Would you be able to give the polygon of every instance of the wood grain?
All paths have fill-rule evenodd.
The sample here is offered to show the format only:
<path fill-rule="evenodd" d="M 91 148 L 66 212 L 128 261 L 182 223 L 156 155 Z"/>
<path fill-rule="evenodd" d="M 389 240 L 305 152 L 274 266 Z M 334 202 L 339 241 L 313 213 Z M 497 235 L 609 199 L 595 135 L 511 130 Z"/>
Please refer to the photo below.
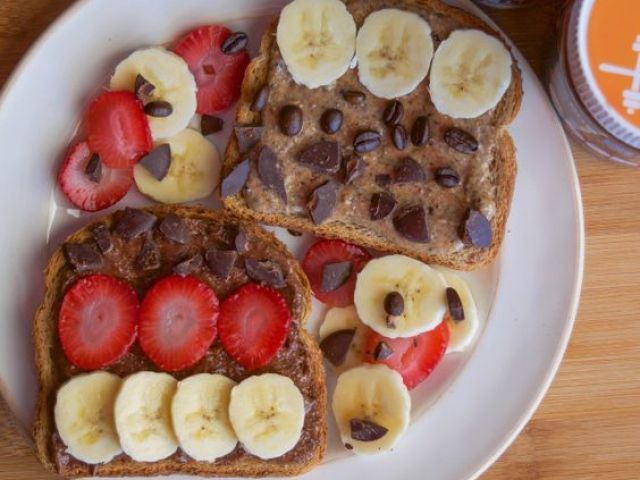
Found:
<path fill-rule="evenodd" d="M 582 300 L 574 334 L 559 373 L 541 407 L 516 441 L 491 469 L 483 476 L 483 480 L 634 480 L 640 478 L 640 317 L 640 223 L 640 169 L 631 169 L 598 160 L 575 144 L 573 148 L 582 186 L 587 228 L 587 257 Z M 34 40 L 73 0 L 0 0 L 0 86 Z M 561 1 L 541 0 L 533 7 L 511 11 L 488 11 L 515 42 L 537 72 L 543 76 L 546 61 L 554 44 L 553 32 Z M 0 401 L 0 478 L 6 480 L 56 478 L 42 470 L 24 439 L 19 436 L 7 407 Z"/>

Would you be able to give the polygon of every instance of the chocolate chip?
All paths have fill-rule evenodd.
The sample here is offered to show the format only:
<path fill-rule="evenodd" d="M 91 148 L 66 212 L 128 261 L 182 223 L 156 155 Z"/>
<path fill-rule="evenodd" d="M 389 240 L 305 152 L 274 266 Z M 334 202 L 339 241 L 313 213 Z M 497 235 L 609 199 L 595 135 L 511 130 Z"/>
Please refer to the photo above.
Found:
<path fill-rule="evenodd" d="M 236 194 L 242 190 L 248 178 L 250 170 L 250 160 L 247 158 L 236 165 L 228 175 L 222 180 L 221 187 L 221 197 L 224 198 Z"/>
<path fill-rule="evenodd" d="M 317 225 L 322 223 L 330 217 L 334 209 L 337 202 L 338 186 L 334 181 L 330 180 L 314 189 L 310 196 L 308 203 L 308 208 L 313 222 Z"/>
<path fill-rule="evenodd" d="M 349 184 L 353 182 L 363 174 L 365 169 L 365 163 L 363 159 L 359 156 L 354 154 L 346 160 L 345 168 L 344 183 Z"/>
<path fill-rule="evenodd" d="M 411 134 L 411 138 L 414 145 L 419 147 L 427 144 L 429 140 L 429 118 L 426 116 L 421 116 L 415 119 L 412 129 Z"/>
<path fill-rule="evenodd" d="M 254 112 L 262 112 L 266 106 L 269 98 L 270 90 L 268 85 L 264 85 L 263 87 L 258 90 L 254 96 L 252 103 L 249 109 Z"/>
<path fill-rule="evenodd" d="M 436 169 L 435 174 L 435 179 L 438 184 L 439 185 L 444 188 L 454 188 L 458 186 L 460 182 L 460 179 L 457 173 L 453 168 L 447 167 Z"/>
<path fill-rule="evenodd" d="M 369 209 L 370 219 L 374 221 L 380 220 L 388 216 L 394 209 L 397 203 L 394 197 L 389 192 L 379 192 L 372 195 Z"/>
<path fill-rule="evenodd" d="M 366 99 L 366 95 L 361 91 L 349 90 L 347 91 L 343 91 L 342 94 L 343 97 L 348 103 L 356 105 L 364 103 Z"/>
<path fill-rule="evenodd" d="M 93 243 L 70 243 L 64 245 L 64 248 L 67 260 L 69 261 L 76 271 L 81 272 L 91 270 L 95 271 L 101 269 L 103 265 L 103 258 L 99 251 L 97 246 Z"/>
<path fill-rule="evenodd" d="M 355 334 L 355 329 L 347 329 L 333 332 L 320 342 L 319 346 L 327 360 L 335 366 L 340 366 L 344 361 L 349 350 L 350 346 Z"/>
<path fill-rule="evenodd" d="M 159 181 L 163 180 L 166 176 L 170 168 L 172 155 L 170 145 L 168 144 L 161 144 L 153 149 L 152 151 L 140 159 L 139 164 L 145 168 L 151 175 Z"/>
<path fill-rule="evenodd" d="M 384 306 L 385 312 L 389 315 L 395 316 L 399 316 L 403 314 L 404 310 L 404 298 L 400 293 L 396 291 L 392 291 L 385 296 L 384 302 Z"/>
<path fill-rule="evenodd" d="M 137 98 L 144 103 L 147 103 L 153 94 L 155 90 L 155 86 L 151 83 L 143 76 L 139 73 L 136 77 L 134 87 L 134 91 Z"/>
<path fill-rule="evenodd" d="M 354 447 L 350 444 L 349 443 L 345 443 L 345 448 L 348 450 L 353 450 Z"/>
<path fill-rule="evenodd" d="M 187 276 L 195 272 L 201 268 L 203 264 L 203 259 L 202 255 L 198 253 L 189 258 L 186 259 L 176 265 L 173 270 L 174 273 L 181 276 Z"/>
<path fill-rule="evenodd" d="M 391 176 L 388 174 L 379 174 L 374 177 L 374 179 L 375 183 L 380 187 L 384 189 L 388 189 L 390 187 L 391 183 Z"/>
<path fill-rule="evenodd" d="M 269 260 L 259 261 L 252 258 L 247 258 L 245 261 L 245 266 L 248 276 L 253 280 L 257 282 L 263 283 L 277 289 L 281 289 L 287 286 L 282 270 L 278 264 Z"/>
<path fill-rule="evenodd" d="M 89 179 L 91 181 L 95 183 L 99 183 L 102 177 L 102 167 L 99 155 L 94 153 L 90 158 L 85 169 L 85 174 Z"/>
<path fill-rule="evenodd" d="M 400 123 L 403 117 L 404 113 L 404 108 L 401 102 L 397 100 L 391 100 L 388 104 L 384 111 L 383 116 L 383 121 L 387 126 L 391 126 L 396 125 Z"/>
<path fill-rule="evenodd" d="M 332 108 L 325 111 L 322 115 L 320 120 L 320 124 L 323 131 L 328 134 L 333 134 L 339 131 L 342 126 L 343 122 L 343 114 L 339 109 Z"/>
<path fill-rule="evenodd" d="M 352 270 L 352 265 L 350 261 L 342 261 L 344 262 L 328 263 L 323 266 L 321 283 L 320 288 L 321 293 L 329 293 L 334 291 L 343 285 L 350 277 Z"/>
<path fill-rule="evenodd" d="M 144 112 L 151 117 L 162 118 L 170 116 L 173 112 L 173 107 L 169 102 L 163 101 L 153 101 L 144 105 Z"/>
<path fill-rule="evenodd" d="M 464 309 L 460 297 L 458 293 L 454 288 L 448 287 L 446 290 L 446 298 L 449 312 L 450 316 L 455 322 L 459 322 L 465 320 Z"/>
<path fill-rule="evenodd" d="M 103 254 L 109 253 L 113 246 L 110 233 L 107 227 L 104 223 L 100 223 L 91 229 L 91 234 L 99 249 Z"/>
<path fill-rule="evenodd" d="M 243 228 L 239 228 L 238 232 L 234 240 L 234 246 L 237 252 L 241 254 L 249 252 L 249 240 L 244 229 Z"/>
<path fill-rule="evenodd" d="M 388 431 L 388 429 L 374 422 L 363 419 L 357 419 L 355 418 L 350 420 L 351 437 L 355 440 L 366 442 L 374 441 L 384 437 Z"/>
<path fill-rule="evenodd" d="M 355 153 L 366 153 L 371 152 L 377 149 L 381 144 L 381 136 L 379 132 L 371 130 L 367 130 L 360 133 L 355 137 L 353 145 Z"/>
<path fill-rule="evenodd" d="M 209 268 L 214 275 L 219 278 L 224 280 L 228 278 L 234 266 L 238 256 L 237 252 L 229 250 L 221 250 L 210 248 L 205 253 L 205 259 Z"/>
<path fill-rule="evenodd" d="M 407 133 L 405 127 L 402 125 L 395 125 L 391 131 L 393 144 L 399 150 L 404 150 L 407 145 Z"/>
<path fill-rule="evenodd" d="M 342 159 L 339 145 L 335 142 L 321 141 L 306 148 L 299 156 L 298 161 L 300 164 L 316 172 L 323 173 L 334 174 L 338 172 L 340 168 Z"/>
<path fill-rule="evenodd" d="M 146 236 L 140 251 L 136 259 L 136 266 L 143 270 L 154 270 L 160 267 L 160 251 L 158 246 L 150 234 Z"/>
<path fill-rule="evenodd" d="M 287 229 L 287 231 L 291 236 L 296 237 L 301 237 L 303 234 L 301 232 L 290 229 Z"/>
<path fill-rule="evenodd" d="M 114 233 L 126 239 L 131 239 L 151 230 L 156 223 L 157 217 L 154 215 L 143 210 L 138 209 L 126 208 L 119 217 L 114 228 Z"/>
<path fill-rule="evenodd" d="M 455 127 L 451 127 L 444 133 L 444 139 L 448 146 L 460 153 L 467 154 L 473 154 L 479 149 L 479 145 L 476 139 L 470 133 Z"/>
<path fill-rule="evenodd" d="M 172 213 L 166 216 L 160 223 L 159 228 L 160 232 L 168 239 L 180 244 L 185 244 L 187 241 L 188 234 L 186 225 L 183 219 Z"/>
<path fill-rule="evenodd" d="M 465 244 L 472 245 L 479 248 L 487 248 L 491 246 L 493 239 L 491 224 L 483 214 L 475 210 L 469 210 L 464 221 L 462 229 L 462 239 Z"/>
<path fill-rule="evenodd" d="M 253 125 L 235 125 L 234 130 L 238 144 L 238 149 L 240 153 L 245 153 L 252 149 L 261 139 L 264 129 L 262 125 L 255 124 Z"/>
<path fill-rule="evenodd" d="M 430 243 L 430 236 L 426 220 L 425 211 L 422 206 L 410 206 L 402 209 L 396 213 L 393 219 L 393 223 L 396 230 L 402 237 L 413 242 L 420 243 Z"/>
<path fill-rule="evenodd" d="M 264 185 L 271 189 L 286 203 L 287 199 L 286 191 L 278 159 L 274 151 L 267 146 L 263 146 L 258 157 L 258 174 Z"/>
<path fill-rule="evenodd" d="M 377 344 L 377 345 L 374 351 L 374 359 L 378 361 L 384 360 L 390 357 L 393 353 L 393 350 L 386 342 L 382 341 Z"/>
<path fill-rule="evenodd" d="M 303 125 L 303 116 L 302 111 L 297 105 L 287 105 L 280 110 L 278 119 L 280 130 L 283 134 L 292 137 L 300 133 Z"/>
<path fill-rule="evenodd" d="M 223 130 L 224 126 L 224 121 L 222 118 L 210 115 L 204 114 L 201 118 L 200 126 L 202 134 L 205 136 L 217 133 Z"/>
<path fill-rule="evenodd" d="M 395 167 L 393 173 L 394 183 L 401 184 L 416 182 L 423 182 L 426 180 L 426 176 L 425 172 L 419 163 L 411 157 L 405 157 L 400 160 Z"/>
<path fill-rule="evenodd" d="M 246 48 L 248 43 L 248 37 L 245 33 L 241 32 L 237 32 L 228 36 L 222 43 L 221 48 L 222 52 L 226 55 L 231 55 L 236 54 L 240 52 Z"/>

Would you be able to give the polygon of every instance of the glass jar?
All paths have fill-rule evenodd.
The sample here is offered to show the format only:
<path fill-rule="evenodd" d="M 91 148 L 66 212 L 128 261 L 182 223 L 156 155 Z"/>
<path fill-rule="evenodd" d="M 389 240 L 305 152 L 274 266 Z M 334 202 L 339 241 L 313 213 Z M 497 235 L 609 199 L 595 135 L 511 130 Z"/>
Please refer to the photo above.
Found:
<path fill-rule="evenodd" d="M 548 71 L 548 89 L 555 107 L 567 130 L 587 148 L 602 158 L 633 166 L 640 166 L 640 25 L 637 21 L 640 14 L 640 2 L 636 0 L 577 0 L 566 5 L 559 18 L 557 48 L 552 57 Z"/>

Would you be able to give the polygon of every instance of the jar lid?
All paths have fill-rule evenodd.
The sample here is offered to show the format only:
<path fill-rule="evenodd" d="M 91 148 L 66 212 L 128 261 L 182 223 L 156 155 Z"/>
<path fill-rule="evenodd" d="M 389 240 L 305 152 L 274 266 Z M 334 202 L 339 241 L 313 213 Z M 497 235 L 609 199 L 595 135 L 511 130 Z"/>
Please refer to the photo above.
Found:
<path fill-rule="evenodd" d="M 577 0 L 573 7 L 569 21 L 567 41 L 567 60 L 574 86 L 585 107 L 602 127 L 618 139 L 640 150 L 640 24 L 638 20 L 638 0 Z"/>

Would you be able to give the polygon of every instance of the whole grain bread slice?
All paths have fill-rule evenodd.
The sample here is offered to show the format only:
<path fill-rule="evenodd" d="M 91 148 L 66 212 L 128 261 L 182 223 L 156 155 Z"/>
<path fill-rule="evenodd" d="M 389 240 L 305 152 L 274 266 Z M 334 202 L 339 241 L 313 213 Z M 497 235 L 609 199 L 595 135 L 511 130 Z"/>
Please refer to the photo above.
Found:
<path fill-rule="evenodd" d="M 304 357 L 300 360 L 308 370 L 311 388 L 314 392 L 313 420 L 317 436 L 301 461 L 286 461 L 282 459 L 262 460 L 249 454 L 215 463 L 199 462 L 177 454 L 162 461 L 151 463 L 138 463 L 123 455 L 103 465 L 91 466 L 74 460 L 67 455 L 57 459 L 55 452 L 56 431 L 53 416 L 56 391 L 66 379 L 55 363 L 57 336 L 57 313 L 65 289 L 64 272 L 69 269 L 62 248 L 58 249 L 51 258 L 45 270 L 46 293 L 34 319 L 32 336 L 39 388 L 33 428 L 33 435 L 37 456 L 47 469 L 67 477 L 103 476 L 108 477 L 183 474 L 218 477 L 234 476 L 251 477 L 297 475 L 309 470 L 321 462 L 326 448 L 326 389 L 322 355 L 314 339 L 303 327 L 311 309 L 310 290 L 307 278 L 297 262 L 293 259 L 285 246 L 270 233 L 252 223 L 239 223 L 250 239 L 268 244 L 271 249 L 280 252 L 292 261 L 293 274 L 302 287 L 298 292 L 300 303 L 299 313 L 293 318 L 292 327 L 299 329 L 298 336 L 303 345 Z M 160 219 L 169 214 L 174 214 L 182 218 L 191 218 L 213 223 L 229 223 L 238 224 L 238 219 L 226 214 L 201 207 L 171 206 L 158 206 L 146 209 Z M 80 243 L 91 239 L 91 228 L 102 222 L 110 228 L 114 221 L 114 214 L 87 225 L 69 237 L 65 243 Z"/>

